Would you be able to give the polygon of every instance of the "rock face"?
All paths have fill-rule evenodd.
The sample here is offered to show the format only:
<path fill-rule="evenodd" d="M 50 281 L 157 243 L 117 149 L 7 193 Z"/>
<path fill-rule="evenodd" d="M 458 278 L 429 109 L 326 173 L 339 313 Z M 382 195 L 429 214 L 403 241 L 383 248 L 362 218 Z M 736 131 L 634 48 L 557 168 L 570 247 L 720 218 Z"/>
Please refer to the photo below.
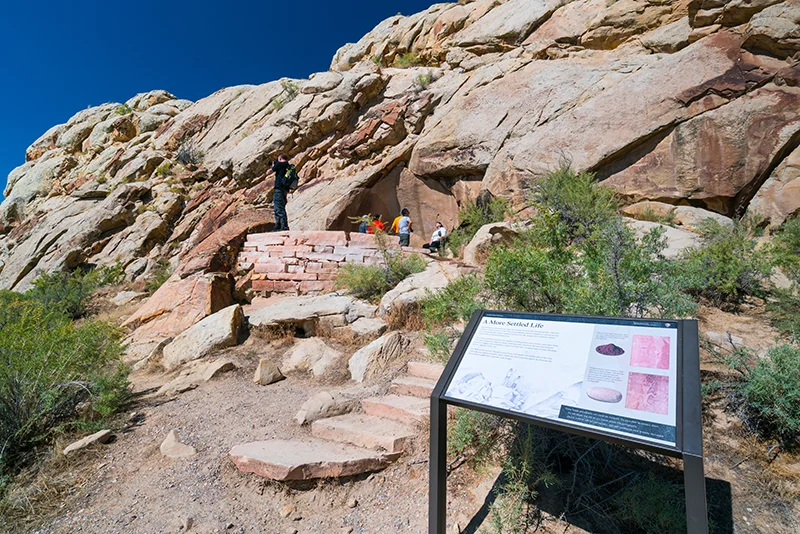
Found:
<path fill-rule="evenodd" d="M 792 169 L 800 140 L 800 69 L 792 60 L 800 50 L 800 8 L 795 0 L 645 2 L 638 0 L 489 0 L 435 5 L 415 15 L 390 17 L 359 40 L 336 51 L 330 70 L 300 81 L 288 79 L 225 88 L 192 104 L 160 90 L 80 111 L 67 121 L 48 130 L 27 149 L 24 163 L 10 172 L 0 214 L 0 289 L 25 290 L 43 272 L 119 263 L 130 280 L 151 277 L 168 263 L 174 276 L 135 316 L 129 326 L 140 328 L 132 345 L 171 337 L 231 303 L 236 259 L 246 233 L 270 231 L 272 179 L 264 177 L 270 160 L 281 151 L 289 154 L 303 181 L 287 205 L 292 230 L 354 230 L 350 217 L 379 211 L 387 221 L 407 206 L 415 222 L 415 244 L 425 241 L 437 219 L 452 229 L 460 207 L 487 191 L 523 206 L 526 185 L 565 159 L 578 169 L 591 171 L 630 202 L 653 201 L 705 209 L 728 217 L 758 210 L 774 225 L 797 212 L 798 194 Z M 204 293 L 203 309 L 187 307 L 185 295 Z M 331 285 L 317 274 L 309 288 Z"/>

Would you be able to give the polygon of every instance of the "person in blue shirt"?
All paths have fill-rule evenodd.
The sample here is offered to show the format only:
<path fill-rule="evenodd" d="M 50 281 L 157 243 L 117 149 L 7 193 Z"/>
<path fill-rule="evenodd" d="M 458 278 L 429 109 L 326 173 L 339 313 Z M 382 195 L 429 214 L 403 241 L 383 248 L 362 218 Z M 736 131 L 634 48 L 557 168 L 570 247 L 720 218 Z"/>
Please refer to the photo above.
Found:
<path fill-rule="evenodd" d="M 407 208 L 403 208 L 401 212 L 401 217 L 398 223 L 398 228 L 399 242 L 400 246 L 409 246 L 410 240 L 410 233 L 413 232 L 412 223 L 409 210 Z"/>

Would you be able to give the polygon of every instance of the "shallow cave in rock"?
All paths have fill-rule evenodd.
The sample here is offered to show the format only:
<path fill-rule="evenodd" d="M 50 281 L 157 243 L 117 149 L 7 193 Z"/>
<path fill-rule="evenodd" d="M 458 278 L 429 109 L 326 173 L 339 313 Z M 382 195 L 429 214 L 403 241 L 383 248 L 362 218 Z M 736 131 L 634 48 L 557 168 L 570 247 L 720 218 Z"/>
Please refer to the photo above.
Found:
<path fill-rule="evenodd" d="M 420 246 L 428 241 L 437 221 L 441 222 L 450 232 L 458 223 L 459 204 L 450 184 L 445 184 L 437 180 L 417 176 L 407 169 L 404 164 L 400 164 L 370 187 L 363 189 L 353 197 L 352 201 L 330 225 L 329 230 L 357 231 L 358 222 L 352 222 L 350 218 L 357 218 L 367 214 L 381 213 L 381 218 L 388 228 L 394 218 L 399 215 L 402 208 L 409 208 L 414 230 L 411 242 L 411 246 Z"/>

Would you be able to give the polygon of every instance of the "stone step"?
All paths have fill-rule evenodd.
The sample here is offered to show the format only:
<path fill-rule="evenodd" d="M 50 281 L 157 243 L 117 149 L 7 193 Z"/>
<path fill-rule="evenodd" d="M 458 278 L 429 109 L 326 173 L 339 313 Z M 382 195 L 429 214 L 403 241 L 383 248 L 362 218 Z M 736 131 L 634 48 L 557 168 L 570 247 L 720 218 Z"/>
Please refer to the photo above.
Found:
<path fill-rule="evenodd" d="M 414 376 L 431 380 L 438 381 L 439 378 L 444 370 L 444 366 L 436 363 L 426 362 L 421 362 L 409 361 L 407 365 L 408 374 Z"/>
<path fill-rule="evenodd" d="M 436 381 L 424 378 L 413 376 L 404 376 L 393 379 L 390 388 L 390 393 L 397 395 L 405 395 L 423 398 L 430 398 L 432 392 L 436 384 Z"/>
<path fill-rule="evenodd" d="M 239 470 L 246 473 L 251 472 L 259 476 L 276 480 L 306 480 L 320 478 L 330 478 L 350 476 L 383 469 L 399 457 L 399 453 L 388 454 L 353 446 L 318 440 L 311 441 L 289 440 L 276 440 L 245 443 L 233 447 L 229 454 Z"/>
<path fill-rule="evenodd" d="M 407 424 L 417 424 L 427 422 L 429 415 L 429 400 L 414 397 L 393 395 L 387 395 L 387 396 L 362 399 L 361 403 L 363 411 L 368 415 L 390 419 Z"/>
<path fill-rule="evenodd" d="M 398 453 L 403 452 L 408 443 L 416 434 L 414 429 L 401 423 L 386 419 L 358 413 L 353 413 L 314 421 L 311 427 L 312 436 L 342 443 L 346 443 L 369 449 L 382 449 L 391 453 Z"/>

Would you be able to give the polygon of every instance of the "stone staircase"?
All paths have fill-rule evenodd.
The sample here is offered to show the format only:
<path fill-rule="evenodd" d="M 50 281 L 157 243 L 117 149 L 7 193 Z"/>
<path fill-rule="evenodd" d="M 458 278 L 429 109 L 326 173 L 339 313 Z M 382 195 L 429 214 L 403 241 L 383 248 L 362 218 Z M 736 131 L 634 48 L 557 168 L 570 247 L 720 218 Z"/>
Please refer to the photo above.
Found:
<path fill-rule="evenodd" d="M 425 425 L 429 418 L 430 395 L 443 369 L 441 365 L 424 362 L 408 362 L 407 374 L 393 379 L 388 395 L 361 399 L 362 412 L 351 413 L 318 420 L 311 424 L 310 439 L 298 440 L 273 440 L 248 443 L 234 447 L 230 452 L 231 457 L 241 471 L 250 472 L 276 480 L 300 480 L 347 476 L 383 469 L 402 455 L 419 433 L 419 427 Z"/>

